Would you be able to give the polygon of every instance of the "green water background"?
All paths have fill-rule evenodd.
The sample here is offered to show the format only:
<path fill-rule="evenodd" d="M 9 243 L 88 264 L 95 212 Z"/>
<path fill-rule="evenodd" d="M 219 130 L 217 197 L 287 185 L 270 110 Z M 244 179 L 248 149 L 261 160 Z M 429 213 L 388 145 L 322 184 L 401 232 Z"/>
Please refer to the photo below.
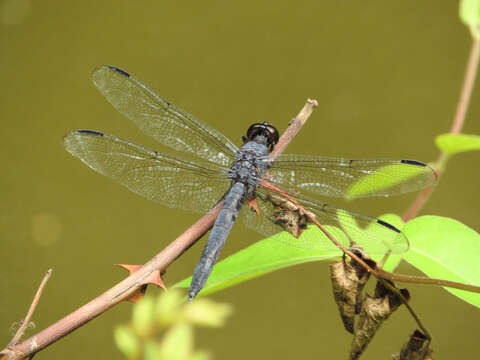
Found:
<path fill-rule="evenodd" d="M 173 210 L 151 203 L 92 171 L 62 149 L 61 137 L 71 129 L 82 128 L 101 130 L 152 147 L 162 148 L 114 110 L 94 88 L 89 77 L 95 65 L 110 64 L 125 68 L 163 96 L 220 130 L 237 143 L 251 122 L 269 121 L 283 131 L 308 97 L 316 98 L 320 105 L 287 152 L 352 157 L 396 157 L 432 161 L 437 157 L 433 137 L 449 130 L 459 94 L 470 45 L 470 34 L 457 18 L 457 1 L 273 1 L 84 1 L 80 2 L 4 0 L 0 1 L 0 59 L 2 82 L 0 90 L 0 161 L 1 165 L 0 236 L 0 341 L 5 345 L 11 337 L 10 326 L 23 317 L 44 271 L 51 267 L 55 270 L 33 319 L 37 327 L 31 336 L 101 293 L 125 276 L 113 263 L 144 263 L 197 219 L 198 215 Z M 197 331 L 197 347 L 209 349 L 220 359 L 345 358 L 351 337 L 344 331 L 333 301 L 326 263 L 312 263 L 280 271 L 216 294 L 213 298 L 234 304 L 236 311 L 225 329 Z M 477 349 L 480 312 L 438 288 L 411 285 L 412 303 L 435 338 L 433 346 L 440 359 L 467 357 Z M 452 217 L 480 230 L 478 179 L 479 153 L 471 153 L 456 157 L 422 213 Z M 113 345 L 112 328 L 130 318 L 131 304 L 121 304 L 37 355 L 38 359 L 122 358 Z M 384 359 L 399 348 L 416 326 L 403 308 L 384 325 L 365 355 L 366 359 Z M 402 213 L 415 198 L 415 194 L 389 199 L 363 200 L 350 204 L 350 208 L 373 215 L 391 212 Z M 199 243 L 168 269 L 167 286 L 191 274 L 202 250 Z M 261 238 L 237 223 L 223 252 L 223 258 Z M 464 132 L 480 134 L 480 94 L 476 85 Z M 400 272 L 419 274 L 407 265 L 401 265 Z"/>

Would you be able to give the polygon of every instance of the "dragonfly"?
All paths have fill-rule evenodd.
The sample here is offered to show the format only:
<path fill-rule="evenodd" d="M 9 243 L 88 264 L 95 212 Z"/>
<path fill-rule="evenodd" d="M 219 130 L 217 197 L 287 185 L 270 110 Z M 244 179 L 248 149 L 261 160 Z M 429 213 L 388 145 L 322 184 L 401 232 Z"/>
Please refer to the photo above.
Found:
<path fill-rule="evenodd" d="M 216 262 L 236 219 L 240 216 L 246 225 L 266 236 L 286 231 L 287 244 L 307 249 L 317 249 L 326 245 L 326 237 L 317 236 L 301 242 L 303 232 L 310 225 L 307 211 L 346 247 L 354 243 L 378 253 L 402 253 L 409 248 L 408 238 L 398 229 L 385 221 L 344 209 L 321 201 L 318 197 L 328 197 L 344 199 L 372 196 L 389 196 L 417 190 L 433 185 L 437 177 L 435 171 L 428 165 L 419 161 L 403 159 L 352 159 L 306 155 L 281 154 L 273 162 L 269 156 L 279 138 L 278 131 L 269 122 L 255 123 L 248 128 L 239 147 L 217 130 L 158 95 L 129 73 L 117 67 L 104 65 L 94 69 L 92 76 L 94 85 L 114 107 L 145 133 L 178 153 L 165 153 L 95 130 L 74 130 L 65 135 L 63 143 L 67 151 L 94 170 L 118 182 L 139 195 L 168 207 L 197 212 L 206 212 L 223 200 L 223 205 L 215 221 L 193 275 L 187 299 L 192 300 L 204 286 Z"/>

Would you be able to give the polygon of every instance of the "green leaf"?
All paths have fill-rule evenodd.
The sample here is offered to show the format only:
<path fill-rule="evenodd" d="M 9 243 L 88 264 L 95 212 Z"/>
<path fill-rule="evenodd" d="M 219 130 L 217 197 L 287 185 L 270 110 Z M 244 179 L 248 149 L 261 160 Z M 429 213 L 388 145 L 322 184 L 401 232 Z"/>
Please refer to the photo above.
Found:
<path fill-rule="evenodd" d="M 138 335 L 143 336 L 148 335 L 151 329 L 154 317 L 153 316 L 155 303 L 153 298 L 149 297 L 143 297 L 140 301 L 135 304 L 133 310 L 133 317 L 132 321 L 134 330 L 136 331 Z"/>
<path fill-rule="evenodd" d="M 191 326 L 185 323 L 181 323 L 176 325 L 169 329 L 163 338 L 160 346 L 161 352 L 161 358 L 172 360 L 183 360 L 188 358 L 191 354 L 193 347 L 193 331 Z"/>
<path fill-rule="evenodd" d="M 422 216 L 412 220 L 405 225 L 403 230 L 410 241 L 410 250 L 403 255 L 404 259 L 430 277 L 476 285 L 480 286 L 480 268 L 479 264 L 480 252 L 480 235 L 465 225 L 455 220 L 437 216 Z M 465 301 L 480 308 L 480 294 L 449 288 L 444 288 L 448 291 Z"/>
<path fill-rule="evenodd" d="M 139 346 L 137 338 L 135 334 L 131 329 L 126 326 L 117 326 L 114 331 L 114 339 L 116 344 L 119 349 L 127 358 L 132 359 L 138 356 L 139 350 Z"/>
<path fill-rule="evenodd" d="M 407 192 L 401 188 L 406 186 L 411 192 L 412 186 L 408 186 L 409 184 L 414 186 L 420 177 L 424 176 L 431 177 L 431 168 L 425 166 L 411 165 L 403 163 L 388 165 L 381 168 L 362 178 L 358 181 L 351 185 L 346 194 L 346 198 L 353 199 L 368 196 L 371 194 L 383 195 L 387 196 L 388 191 L 383 191 L 388 189 L 396 193 L 402 193 Z"/>
<path fill-rule="evenodd" d="M 183 313 L 183 319 L 189 323 L 196 325 L 216 327 L 220 327 L 224 325 L 227 316 L 229 316 L 233 311 L 232 306 L 228 304 L 217 303 L 207 299 L 197 299 L 196 301 L 188 303 L 185 307 Z"/>
<path fill-rule="evenodd" d="M 308 228 L 299 239 L 293 239 L 291 235 L 286 233 L 281 233 L 258 242 L 240 251 L 216 264 L 204 288 L 199 294 L 206 295 L 276 270 L 295 265 L 307 262 L 329 259 L 342 255 L 332 244 L 325 248 L 319 247 L 312 249 L 304 249 L 302 242 L 308 242 L 310 238 L 308 233 L 312 231 L 320 231 L 317 229 L 312 229 Z M 192 278 L 188 278 L 175 285 L 177 287 L 188 287 Z M 293 241 L 299 241 L 299 247 L 286 245 L 285 242 L 290 243 Z"/>
<path fill-rule="evenodd" d="M 480 33 L 478 27 L 480 20 L 480 0 L 460 0 L 459 14 L 460 18 L 470 29 L 473 38 L 478 39 L 480 38 Z"/>
<path fill-rule="evenodd" d="M 435 140 L 438 148 L 442 151 L 450 155 L 469 151 L 480 150 L 480 136 L 475 135 L 459 134 L 443 134 L 437 136 Z"/>
<path fill-rule="evenodd" d="M 284 232 L 258 242 L 236 253 L 216 264 L 205 286 L 199 295 L 206 295 L 254 278 L 286 267 L 308 262 L 339 258 L 343 253 L 318 229 L 313 226 L 309 226 L 299 239 L 294 239 L 291 235 Z M 349 239 L 343 231 L 333 226 L 324 226 L 335 238 L 348 247 Z M 401 255 L 390 255 L 383 268 L 388 271 L 393 271 L 402 259 Z M 401 229 L 404 223 L 398 215 L 388 214 L 379 218 Z M 379 243 L 376 255 L 369 254 L 377 261 L 381 261 L 386 250 L 385 244 Z M 175 284 L 175 287 L 186 287 L 190 285 L 191 277 Z M 377 248 L 373 242 L 369 244 L 358 244 L 369 250 Z M 369 231 L 368 226 L 365 230 L 358 227 L 358 231 Z M 348 221 L 347 212 L 343 218 Z M 355 240 L 353 231 L 351 235 Z"/>

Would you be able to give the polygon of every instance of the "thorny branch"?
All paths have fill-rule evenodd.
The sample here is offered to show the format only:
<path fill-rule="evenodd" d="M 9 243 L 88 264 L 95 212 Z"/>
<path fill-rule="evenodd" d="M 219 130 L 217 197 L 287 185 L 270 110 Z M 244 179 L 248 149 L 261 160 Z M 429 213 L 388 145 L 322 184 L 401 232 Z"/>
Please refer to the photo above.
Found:
<path fill-rule="evenodd" d="M 0 352 L 0 359 L 23 359 L 33 355 L 101 314 L 122 301 L 128 299 L 138 293 L 148 283 L 160 284 L 152 279 L 159 279 L 158 273 L 163 271 L 189 248 L 211 228 L 224 202 L 219 202 L 218 204 L 164 249 L 136 271 L 116 285 L 99 296 L 35 335 L 18 344 L 8 346 Z M 278 155 L 289 143 L 311 114 L 313 110 L 318 104 L 315 100 L 309 99 L 297 116 L 290 123 L 287 129 L 279 140 L 274 156 Z"/>

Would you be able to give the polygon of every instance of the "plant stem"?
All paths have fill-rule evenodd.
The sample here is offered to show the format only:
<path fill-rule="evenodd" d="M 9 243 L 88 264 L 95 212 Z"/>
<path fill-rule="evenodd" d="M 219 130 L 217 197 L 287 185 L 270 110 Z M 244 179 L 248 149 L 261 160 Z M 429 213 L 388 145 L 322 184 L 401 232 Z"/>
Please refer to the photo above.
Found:
<path fill-rule="evenodd" d="M 480 39 L 473 39 L 464 79 L 460 96 L 455 115 L 450 132 L 452 134 L 459 134 L 463 127 L 471 96 L 473 89 L 480 58 Z M 424 189 L 403 216 L 403 220 L 406 222 L 415 217 L 425 204 L 432 192 L 433 187 Z M 441 152 L 434 166 L 437 171 L 438 179 L 439 180 L 445 169 L 448 159 L 447 153 Z"/>
<path fill-rule="evenodd" d="M 474 39 L 472 45 L 467 66 L 466 72 L 462 89 L 456 113 L 452 127 L 450 131 L 451 134 L 457 134 L 461 132 L 464 123 L 472 92 L 475 80 L 479 62 L 480 54 L 480 39 Z"/>
<path fill-rule="evenodd" d="M 420 284 L 430 285 L 434 285 L 453 288 L 473 292 L 480 293 L 480 286 L 473 285 L 440 279 L 416 276 L 404 275 L 403 274 L 391 273 L 377 267 L 377 272 L 379 276 L 388 280 L 405 283 Z"/>
<path fill-rule="evenodd" d="M 44 276 L 39 286 L 25 318 L 22 322 L 22 324 L 8 345 L 9 347 L 15 345 L 19 340 L 22 336 L 29 323 L 32 316 L 37 306 L 45 286 L 49 279 L 52 273 L 52 269 L 49 269 Z"/>

